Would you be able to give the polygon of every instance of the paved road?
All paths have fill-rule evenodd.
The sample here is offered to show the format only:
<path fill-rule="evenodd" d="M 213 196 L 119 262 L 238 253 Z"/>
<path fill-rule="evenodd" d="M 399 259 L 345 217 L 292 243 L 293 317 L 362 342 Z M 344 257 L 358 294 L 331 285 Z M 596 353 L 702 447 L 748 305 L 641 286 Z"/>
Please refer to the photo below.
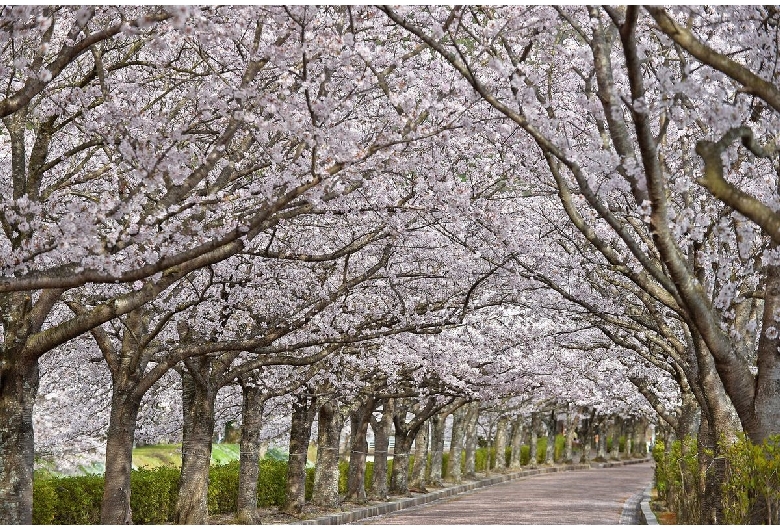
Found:
<path fill-rule="evenodd" d="M 433 524 L 618 524 L 625 501 L 633 495 L 646 488 L 652 478 L 652 465 L 650 462 L 611 468 L 555 473 L 533 476 L 489 487 L 429 505 L 368 520 L 364 524 L 387 524 L 410 525 Z"/>

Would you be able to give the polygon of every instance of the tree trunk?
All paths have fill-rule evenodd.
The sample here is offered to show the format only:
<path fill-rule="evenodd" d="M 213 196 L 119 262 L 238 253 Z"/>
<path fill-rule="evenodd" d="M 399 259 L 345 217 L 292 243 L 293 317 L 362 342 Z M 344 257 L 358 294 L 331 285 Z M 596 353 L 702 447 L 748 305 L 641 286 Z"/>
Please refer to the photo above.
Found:
<path fill-rule="evenodd" d="M 618 416 L 614 415 L 610 425 L 610 437 L 612 444 L 610 455 L 610 459 L 615 460 L 619 460 L 619 440 L 620 424 L 622 423 L 622 419 Z"/>
<path fill-rule="evenodd" d="M 34 453 L 33 408 L 39 385 L 39 365 L 37 360 L 29 361 L 19 357 L 12 346 L 13 341 L 6 327 L 5 343 L 0 346 L 0 447 L 0 521 L 4 524 L 32 524 L 33 482 Z"/>
<path fill-rule="evenodd" d="M 333 508 L 339 506 L 339 494 L 338 490 L 339 474 L 339 443 L 343 422 L 343 418 L 334 401 L 328 401 L 319 406 L 318 425 L 317 456 L 312 500 L 313 504 L 324 507 Z"/>
<path fill-rule="evenodd" d="M 465 407 L 461 407 L 453 413 L 453 418 L 452 433 L 447 471 L 448 476 L 452 482 L 459 483 L 462 481 L 461 459 L 465 430 L 465 416 L 466 414 Z"/>
<path fill-rule="evenodd" d="M 607 459 L 607 435 L 608 437 L 607 421 L 608 421 L 606 417 L 600 416 L 597 420 L 597 427 L 596 427 L 598 439 L 597 446 L 597 459 L 604 461 Z"/>
<path fill-rule="evenodd" d="M 545 460 L 545 465 L 553 465 L 554 463 L 555 440 L 556 434 L 556 415 L 554 409 L 548 417 L 546 422 L 547 432 L 547 442 Z"/>
<path fill-rule="evenodd" d="M 495 448 L 496 452 L 495 463 L 495 469 L 499 471 L 505 470 L 507 466 L 506 457 L 506 452 L 508 437 L 507 429 L 508 423 L 508 419 L 504 416 L 502 416 L 497 423 L 495 439 Z"/>
<path fill-rule="evenodd" d="M 573 444 L 576 431 L 576 417 L 572 410 L 571 406 L 567 412 L 566 427 L 567 425 L 566 433 L 564 453 L 563 459 L 565 464 L 569 464 L 573 462 Z"/>
<path fill-rule="evenodd" d="M 387 473 L 390 430 L 393 423 L 394 403 L 394 399 L 388 399 L 383 406 L 382 420 L 377 421 L 371 417 L 370 419 L 375 438 L 374 463 L 374 467 L 372 481 L 372 498 L 383 500 L 387 499 L 388 495 Z"/>
<path fill-rule="evenodd" d="M 266 399 L 260 387 L 246 384 L 242 386 L 243 397 L 242 408 L 242 418 L 237 505 L 237 520 L 239 524 L 256 524 L 257 494 L 257 483 L 259 476 L 259 465 L 261 446 L 262 415 Z"/>
<path fill-rule="evenodd" d="M 465 474 L 466 478 L 471 479 L 476 478 L 476 468 L 475 470 L 477 444 L 478 440 L 477 435 L 477 430 L 479 414 L 479 402 L 473 402 L 467 405 L 465 435 L 465 440 L 464 444 L 465 450 Z"/>
<path fill-rule="evenodd" d="M 425 476 L 427 464 L 428 446 L 428 440 L 429 422 L 426 422 L 418 431 L 414 441 L 415 446 L 414 461 L 412 468 L 411 489 L 421 492 L 426 492 L 425 486 L 426 484 Z"/>
<path fill-rule="evenodd" d="M 530 451 L 530 459 L 529 463 L 531 467 L 535 467 L 538 463 L 538 435 L 540 427 L 540 420 L 538 412 L 532 412 L 531 417 L 531 428 Z"/>
<path fill-rule="evenodd" d="M 302 511 L 305 501 L 306 467 L 308 448 L 315 408 L 316 399 L 305 395 L 296 396 L 293 406 L 290 434 L 288 468 L 286 499 L 283 511 L 290 514 L 298 514 Z"/>
<path fill-rule="evenodd" d="M 523 420 L 522 416 L 517 414 L 512 423 L 511 446 L 511 450 L 509 467 L 513 469 L 519 468 L 521 465 L 521 454 L 523 434 Z"/>
<path fill-rule="evenodd" d="M 192 360 L 191 367 L 197 372 L 183 371 L 182 376 L 182 399 L 183 421 L 182 455 L 181 474 L 174 518 L 175 524 L 206 524 L 208 516 L 208 489 L 210 461 L 215 422 L 214 409 L 217 390 L 209 379 L 210 361 L 204 357 Z"/>
<path fill-rule="evenodd" d="M 757 351 L 757 360 L 758 374 L 756 380 L 754 407 L 757 427 L 751 432 L 747 433 L 753 443 L 759 444 L 765 441 L 768 436 L 775 434 L 780 434 L 780 354 L 780 333 L 768 334 L 771 329 L 780 329 L 780 321 L 776 318 L 780 313 L 780 266 L 768 266 L 765 284 L 765 296 L 762 329 Z"/>
<path fill-rule="evenodd" d="M 582 455 L 580 459 L 580 463 L 590 463 L 591 457 L 592 444 L 594 436 L 595 413 L 595 409 L 591 409 L 590 415 L 586 415 L 583 417 L 582 426 L 580 430 L 580 438 L 582 445 Z"/>
<path fill-rule="evenodd" d="M 104 487 L 101 508 L 100 524 L 131 524 L 132 520 L 130 504 L 130 478 L 132 466 L 132 453 L 136 426 L 141 397 L 132 392 L 132 385 L 114 381 L 112 392 L 110 420 L 107 434 L 105 462 Z"/>
<path fill-rule="evenodd" d="M 442 467 L 445 439 L 444 441 L 446 415 L 441 413 L 434 415 L 431 419 L 431 431 L 430 450 L 431 454 L 430 477 L 430 484 L 439 488 L 443 484 L 442 477 Z"/>
<path fill-rule="evenodd" d="M 415 434 L 396 429 L 395 434 L 395 443 L 393 463 L 391 475 L 390 488 L 389 493 L 397 495 L 407 495 L 409 492 L 408 486 L 409 466 L 409 455 Z"/>
<path fill-rule="evenodd" d="M 367 431 L 371 415 L 372 415 L 375 401 L 373 397 L 369 397 L 350 416 L 351 445 L 350 449 L 346 496 L 345 500 L 362 503 L 366 501 L 365 479 L 366 463 L 366 456 L 368 452 Z"/>

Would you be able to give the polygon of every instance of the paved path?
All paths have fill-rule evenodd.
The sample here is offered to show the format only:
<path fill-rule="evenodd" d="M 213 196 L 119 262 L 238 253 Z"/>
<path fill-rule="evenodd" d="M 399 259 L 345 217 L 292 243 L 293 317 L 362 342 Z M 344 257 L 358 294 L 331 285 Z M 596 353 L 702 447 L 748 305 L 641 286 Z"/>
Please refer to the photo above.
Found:
<path fill-rule="evenodd" d="M 645 489 L 652 479 L 652 463 L 646 463 L 609 468 L 554 473 L 534 476 L 496 485 L 429 505 L 367 520 L 364 524 L 390 524 L 409 525 L 432 524 L 618 524 L 625 501 L 630 497 Z"/>

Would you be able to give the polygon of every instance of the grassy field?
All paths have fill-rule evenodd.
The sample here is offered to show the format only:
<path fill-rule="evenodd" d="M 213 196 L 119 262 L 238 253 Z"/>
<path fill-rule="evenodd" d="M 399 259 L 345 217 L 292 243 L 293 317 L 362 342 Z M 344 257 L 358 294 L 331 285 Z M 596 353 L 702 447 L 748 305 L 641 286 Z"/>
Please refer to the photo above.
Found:
<path fill-rule="evenodd" d="M 163 466 L 169 466 L 180 467 L 181 463 L 181 444 L 159 444 L 146 446 L 138 447 L 133 450 L 133 468 L 140 468 L 145 467 L 152 468 Z M 238 444 L 213 444 L 212 449 L 211 464 L 222 464 L 239 459 L 239 448 Z"/>

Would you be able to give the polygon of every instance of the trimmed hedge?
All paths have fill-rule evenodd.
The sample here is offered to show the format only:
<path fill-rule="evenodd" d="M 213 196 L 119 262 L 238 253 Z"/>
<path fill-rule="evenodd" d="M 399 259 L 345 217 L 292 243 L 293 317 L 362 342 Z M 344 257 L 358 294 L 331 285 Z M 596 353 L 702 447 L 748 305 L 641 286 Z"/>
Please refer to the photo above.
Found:
<path fill-rule="evenodd" d="M 57 477 L 44 473 L 35 473 L 33 488 L 33 524 L 99 524 L 104 479 L 102 475 L 90 475 L 74 477 Z M 163 524 L 173 520 L 180 475 L 180 469 L 171 467 L 159 467 L 151 469 L 132 470 L 131 475 L 131 501 L 133 524 Z M 211 466 L 209 473 L 208 508 L 210 514 L 235 513 L 238 488 L 239 461 L 235 461 L 225 464 Z M 265 458 L 259 462 L 257 501 L 258 507 L 283 506 L 286 494 L 287 462 L 272 458 Z M 475 457 L 476 472 L 485 472 L 488 461 L 495 462 L 495 449 L 478 448 Z M 342 461 L 339 465 L 339 492 L 342 496 L 346 493 L 348 464 Z M 310 500 L 313 492 L 314 468 L 307 470 L 306 499 Z M 370 490 L 373 474 L 373 462 L 367 462 L 365 477 L 366 490 Z M 521 462 L 525 465 L 530 459 L 529 447 L 523 446 L 521 450 Z M 445 453 L 443 457 L 443 470 L 445 474 L 449 454 Z M 539 454 L 543 457 L 544 439 L 540 439 Z M 388 463 L 388 481 L 392 472 L 392 459 Z M 465 455 L 462 455 L 462 465 L 465 469 Z M 512 449 L 507 449 L 507 462 Z"/>
<path fill-rule="evenodd" d="M 98 524 L 99 520 L 104 480 L 102 475 L 57 478 L 50 475 L 36 474 L 33 486 L 33 524 Z M 173 520 L 180 475 L 180 469 L 169 467 L 133 470 L 131 474 L 131 501 L 133 524 L 162 524 Z M 235 461 L 227 464 L 211 466 L 209 473 L 208 509 L 211 514 L 235 513 L 236 507 L 239 463 Z M 264 459 L 259 462 L 259 473 L 257 499 L 259 507 L 280 506 L 284 503 L 287 472 L 287 462 L 270 459 Z M 313 469 L 307 469 L 307 498 L 310 498 L 313 481 Z"/>

